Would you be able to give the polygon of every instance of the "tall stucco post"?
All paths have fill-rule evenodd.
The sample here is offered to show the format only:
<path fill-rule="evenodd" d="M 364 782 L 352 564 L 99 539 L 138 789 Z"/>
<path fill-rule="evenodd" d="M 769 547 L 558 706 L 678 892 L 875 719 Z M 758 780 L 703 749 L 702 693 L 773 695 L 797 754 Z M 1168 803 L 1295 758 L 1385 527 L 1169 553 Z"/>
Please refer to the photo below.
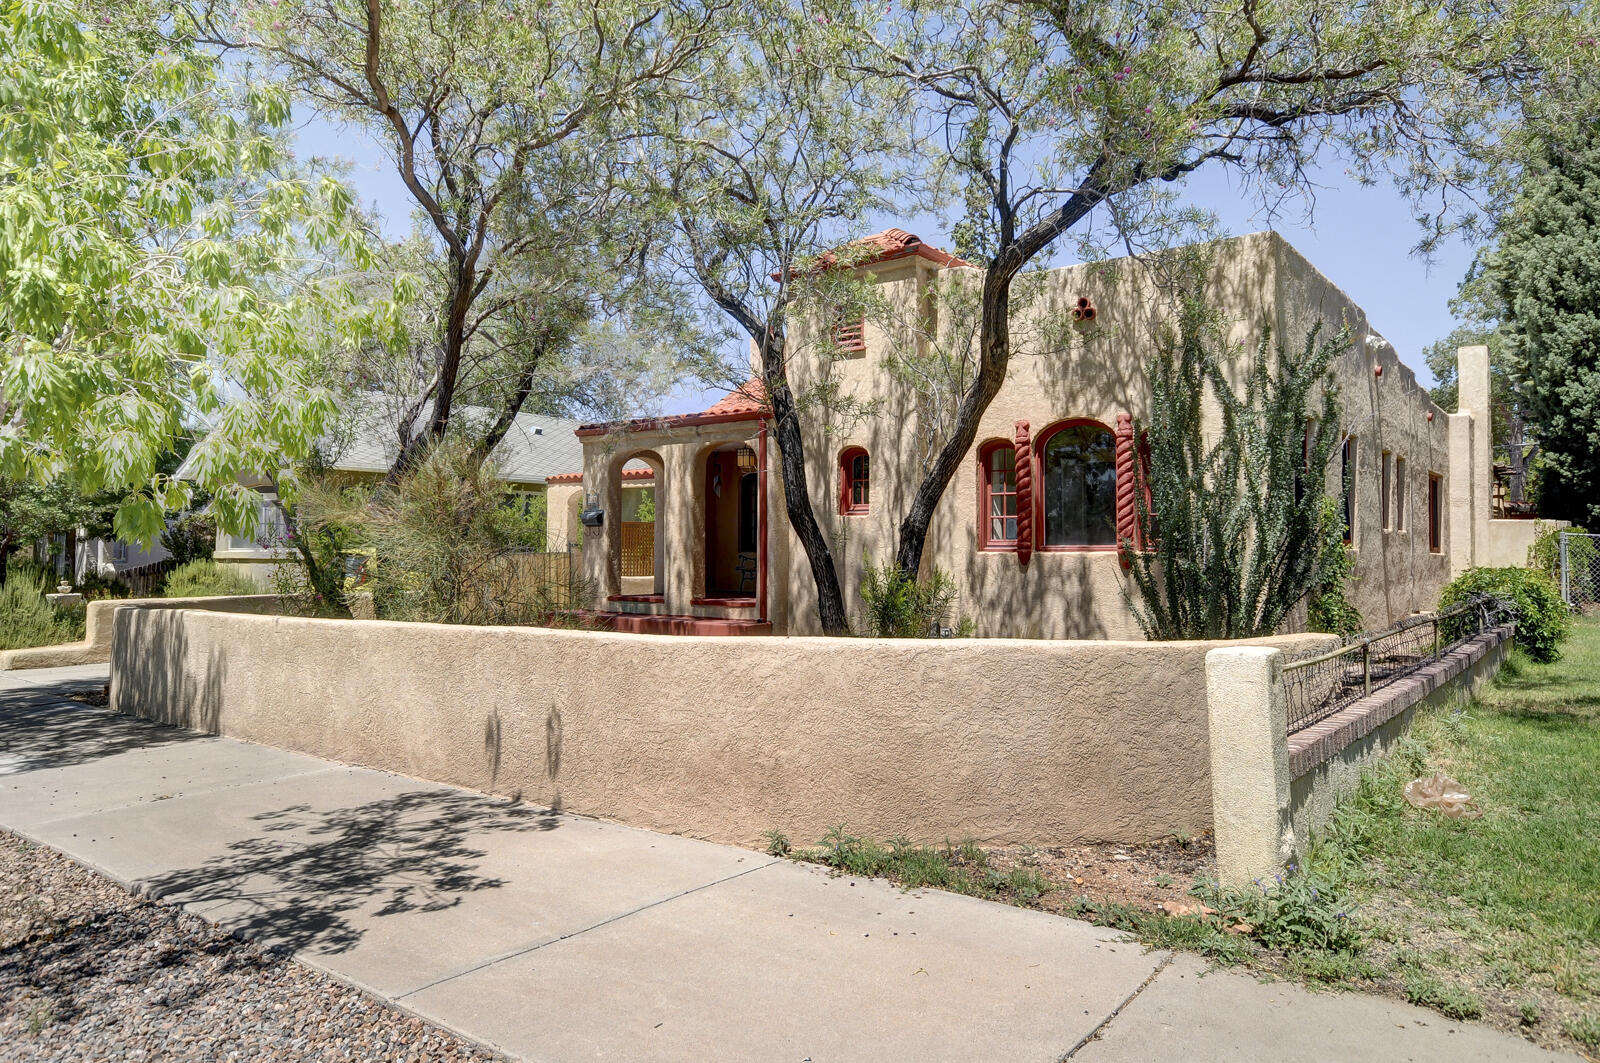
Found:
<path fill-rule="evenodd" d="M 1447 414 L 1447 435 L 1449 459 L 1448 482 L 1448 518 L 1447 541 L 1450 558 L 1450 572 L 1452 578 L 1473 565 L 1474 485 L 1476 474 L 1473 452 L 1474 423 L 1471 413 Z"/>
<path fill-rule="evenodd" d="M 1282 651 L 1261 647 L 1233 647 L 1210 650 L 1206 657 L 1206 673 L 1213 800 L 1213 825 L 1219 879 L 1226 885 L 1241 885 L 1278 872 L 1291 857 L 1295 842 L 1290 811 L 1290 777 L 1282 680 Z"/>
<path fill-rule="evenodd" d="M 1469 482 L 1471 505 L 1471 544 L 1470 565 L 1483 564 L 1488 549 L 1492 468 L 1492 405 L 1488 347 L 1481 345 L 1458 347 L 1458 411 L 1472 417 L 1471 449 L 1473 474 Z"/>
<path fill-rule="evenodd" d="M 662 588 L 667 613 L 687 615 L 692 612 L 691 600 L 694 593 L 693 552 L 697 547 L 703 551 L 703 520 L 697 510 L 704 504 L 696 497 L 694 470 L 697 447 L 688 445 L 660 448 L 667 490 L 657 489 L 657 558 L 658 585 Z"/>

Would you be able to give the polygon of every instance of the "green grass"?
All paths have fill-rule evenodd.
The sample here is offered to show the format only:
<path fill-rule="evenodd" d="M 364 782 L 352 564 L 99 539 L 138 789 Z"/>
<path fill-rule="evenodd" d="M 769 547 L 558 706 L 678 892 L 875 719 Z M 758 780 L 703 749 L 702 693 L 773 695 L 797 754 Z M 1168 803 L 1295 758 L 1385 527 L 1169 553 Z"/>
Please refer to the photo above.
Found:
<path fill-rule="evenodd" d="M 1454 1017 L 1485 1017 L 1550 1033 L 1556 1029 L 1593 1050 L 1600 1034 L 1600 618 L 1577 622 L 1559 660 L 1541 665 L 1514 654 L 1497 679 L 1467 705 L 1420 715 L 1413 732 L 1384 767 L 1368 776 L 1313 847 L 1308 862 L 1315 871 L 1340 878 L 1362 909 L 1362 920 L 1376 944 L 1367 954 L 1383 976 L 1398 982 L 1406 998 Z M 1460 781 L 1484 813 L 1479 820 L 1452 820 L 1408 806 L 1401 793 L 1405 780 L 1442 770 Z"/>
<path fill-rule="evenodd" d="M 769 852 L 831 867 L 846 873 L 887 878 L 909 889 L 929 887 L 1024 906 L 1031 905 L 1054 887 L 1032 869 L 1020 867 L 1004 872 L 989 867 L 987 852 L 971 841 L 953 845 L 947 841 L 942 848 L 916 845 L 904 838 L 892 839 L 885 845 L 847 833 L 843 825 L 830 830 L 815 849 L 789 850 L 787 839 L 777 832 L 768 832 Z"/>

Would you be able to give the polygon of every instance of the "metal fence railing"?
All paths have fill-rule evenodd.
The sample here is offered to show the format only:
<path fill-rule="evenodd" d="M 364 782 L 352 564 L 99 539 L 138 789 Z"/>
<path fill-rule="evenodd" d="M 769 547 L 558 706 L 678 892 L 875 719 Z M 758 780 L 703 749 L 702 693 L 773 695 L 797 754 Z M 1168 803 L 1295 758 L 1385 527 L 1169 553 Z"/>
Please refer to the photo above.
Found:
<path fill-rule="evenodd" d="M 1293 733 L 1320 722 L 1385 685 L 1438 658 L 1464 640 L 1514 619 L 1514 609 L 1509 603 L 1485 594 L 1440 613 L 1412 616 L 1383 631 L 1355 636 L 1331 651 L 1286 663 L 1283 672 L 1288 731 Z"/>
<path fill-rule="evenodd" d="M 1570 605 L 1581 610 L 1600 604 L 1600 534 L 1561 531 L 1559 535 L 1559 579 L 1562 598 Z"/>

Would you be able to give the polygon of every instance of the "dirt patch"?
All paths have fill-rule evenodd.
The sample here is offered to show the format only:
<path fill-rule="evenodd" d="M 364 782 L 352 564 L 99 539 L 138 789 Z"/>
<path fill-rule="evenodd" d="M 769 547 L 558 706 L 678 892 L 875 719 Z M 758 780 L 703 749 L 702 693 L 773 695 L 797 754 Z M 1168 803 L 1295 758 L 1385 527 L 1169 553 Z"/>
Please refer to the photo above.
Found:
<path fill-rule="evenodd" d="M 109 705 L 109 684 L 95 689 L 70 693 L 65 695 L 67 699 L 93 707 L 105 707 Z"/>
<path fill-rule="evenodd" d="M 1020 866 L 1033 870 L 1055 887 L 1041 898 L 1036 907 L 1059 914 L 1068 911 L 1075 900 L 1085 897 L 1096 903 L 1125 905 L 1145 911 L 1161 912 L 1163 902 L 1191 902 L 1188 892 L 1196 879 L 1213 877 L 1215 870 L 1214 850 L 1210 833 L 1186 841 L 1170 840 L 1144 845 L 1095 844 L 1067 847 L 1037 848 L 1026 846 L 989 849 L 989 865 L 1004 873 Z"/>

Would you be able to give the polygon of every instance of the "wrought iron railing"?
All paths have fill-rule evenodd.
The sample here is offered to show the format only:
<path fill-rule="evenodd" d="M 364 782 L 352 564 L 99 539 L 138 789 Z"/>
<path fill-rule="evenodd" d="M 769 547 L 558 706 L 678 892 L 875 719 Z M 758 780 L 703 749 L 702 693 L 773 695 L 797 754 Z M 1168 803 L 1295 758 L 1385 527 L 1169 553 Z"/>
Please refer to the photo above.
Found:
<path fill-rule="evenodd" d="M 1484 594 L 1439 613 L 1411 616 L 1386 630 L 1354 636 L 1334 650 L 1285 663 L 1283 675 L 1288 731 L 1294 733 L 1330 717 L 1384 685 L 1394 681 L 1443 656 L 1461 642 L 1514 619 L 1514 608 L 1506 601 Z"/>

